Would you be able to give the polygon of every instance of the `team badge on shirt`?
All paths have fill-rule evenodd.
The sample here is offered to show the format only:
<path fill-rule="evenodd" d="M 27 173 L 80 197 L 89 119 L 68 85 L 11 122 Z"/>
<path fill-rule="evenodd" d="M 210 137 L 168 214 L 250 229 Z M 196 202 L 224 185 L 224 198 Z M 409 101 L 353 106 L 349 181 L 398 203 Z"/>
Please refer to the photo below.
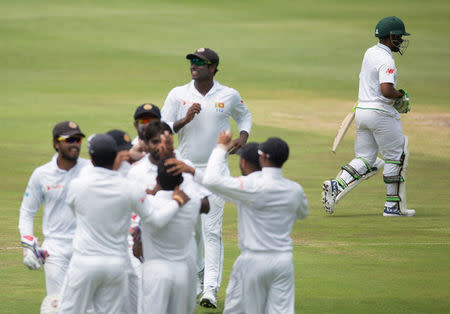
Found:
<path fill-rule="evenodd" d="M 219 102 L 215 103 L 215 106 L 216 112 L 224 112 L 225 105 L 226 104 L 222 102 Z"/>

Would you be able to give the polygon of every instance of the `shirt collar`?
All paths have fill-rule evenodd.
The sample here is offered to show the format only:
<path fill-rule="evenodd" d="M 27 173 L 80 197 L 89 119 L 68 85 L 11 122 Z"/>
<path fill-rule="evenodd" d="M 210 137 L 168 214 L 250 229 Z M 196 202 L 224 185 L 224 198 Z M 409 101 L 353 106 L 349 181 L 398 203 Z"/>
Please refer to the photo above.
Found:
<path fill-rule="evenodd" d="M 93 171 L 93 173 L 99 174 L 105 176 L 115 176 L 119 175 L 119 172 L 117 171 L 111 170 L 103 167 L 99 167 L 93 166 L 95 167 L 92 167 L 91 171 Z"/>
<path fill-rule="evenodd" d="M 263 167 L 262 170 L 263 175 L 267 175 L 273 177 L 282 177 L 282 169 L 277 167 Z"/>
<path fill-rule="evenodd" d="M 172 199 L 173 191 L 167 190 L 161 190 L 157 192 L 155 196 L 157 196 L 159 198 L 168 199 Z"/>
<path fill-rule="evenodd" d="M 213 85 L 212 87 L 205 96 L 202 95 L 196 88 L 194 82 L 196 81 L 192 80 L 190 83 L 190 87 L 193 92 L 196 93 L 202 97 L 204 97 L 211 95 L 216 92 L 216 91 L 220 85 L 216 80 L 213 80 Z"/>
<path fill-rule="evenodd" d="M 386 51 L 392 56 L 393 56 L 391 49 L 385 45 L 380 43 L 378 43 L 377 46 L 378 47 Z"/>
<path fill-rule="evenodd" d="M 52 161 L 51 161 L 53 165 L 56 170 L 64 173 L 71 171 L 71 170 L 76 168 L 80 163 L 78 158 L 77 161 L 75 164 L 72 168 L 68 170 L 62 169 L 58 166 L 57 161 L 58 157 L 58 153 L 55 153 L 52 158 Z"/>

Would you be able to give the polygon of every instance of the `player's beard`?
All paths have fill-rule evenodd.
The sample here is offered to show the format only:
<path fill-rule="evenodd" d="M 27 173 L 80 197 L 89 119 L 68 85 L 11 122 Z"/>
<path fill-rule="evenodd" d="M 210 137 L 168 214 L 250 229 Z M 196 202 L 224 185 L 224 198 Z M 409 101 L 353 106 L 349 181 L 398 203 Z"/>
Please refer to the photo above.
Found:
<path fill-rule="evenodd" d="M 80 149 L 76 147 L 70 147 L 67 149 L 61 149 L 60 155 L 61 153 L 61 158 L 70 161 L 75 161 L 78 159 L 79 155 Z M 76 149 L 76 153 L 74 152 L 72 153 L 71 151 L 73 148 Z"/>

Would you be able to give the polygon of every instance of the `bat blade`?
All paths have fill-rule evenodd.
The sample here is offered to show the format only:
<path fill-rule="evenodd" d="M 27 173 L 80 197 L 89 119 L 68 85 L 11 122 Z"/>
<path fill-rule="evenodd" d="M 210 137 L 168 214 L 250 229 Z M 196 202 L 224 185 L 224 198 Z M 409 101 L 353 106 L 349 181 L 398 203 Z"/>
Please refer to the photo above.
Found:
<path fill-rule="evenodd" d="M 335 138 L 333 143 L 332 150 L 333 153 L 336 153 L 337 148 L 344 137 L 346 133 L 354 119 L 355 115 L 355 111 L 351 111 L 353 112 L 348 113 L 344 120 L 343 120 Z"/>

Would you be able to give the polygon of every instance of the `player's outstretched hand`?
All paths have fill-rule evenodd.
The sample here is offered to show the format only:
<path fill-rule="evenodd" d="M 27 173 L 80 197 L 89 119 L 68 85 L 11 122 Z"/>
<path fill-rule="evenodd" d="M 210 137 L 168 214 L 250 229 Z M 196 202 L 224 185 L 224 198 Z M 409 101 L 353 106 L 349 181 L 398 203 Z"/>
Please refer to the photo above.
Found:
<path fill-rule="evenodd" d="M 165 161 L 165 166 L 168 167 L 167 172 L 175 176 L 180 174 L 184 172 L 189 173 L 193 175 L 195 174 L 195 168 L 192 167 L 188 165 L 182 161 L 175 158 L 170 158 Z"/>
<path fill-rule="evenodd" d="M 144 145 L 142 141 L 140 139 L 138 143 L 139 144 L 134 145 L 129 151 L 129 155 L 130 161 L 131 163 L 140 160 L 144 155 L 145 157 Z"/>
<path fill-rule="evenodd" d="M 169 131 L 165 131 L 161 136 L 161 143 L 158 148 L 159 149 L 160 157 L 161 159 L 169 157 L 174 157 L 174 153 L 173 138 Z"/>
<path fill-rule="evenodd" d="M 146 194 L 154 195 L 159 191 L 161 190 L 161 187 L 159 183 L 158 183 L 153 187 L 155 188 L 151 189 L 147 188 L 146 190 Z"/>
<path fill-rule="evenodd" d="M 176 186 L 173 192 L 173 194 L 172 198 L 181 206 L 182 206 L 187 203 L 190 199 L 187 194 L 184 193 L 184 191 L 180 190 L 179 186 Z"/>

